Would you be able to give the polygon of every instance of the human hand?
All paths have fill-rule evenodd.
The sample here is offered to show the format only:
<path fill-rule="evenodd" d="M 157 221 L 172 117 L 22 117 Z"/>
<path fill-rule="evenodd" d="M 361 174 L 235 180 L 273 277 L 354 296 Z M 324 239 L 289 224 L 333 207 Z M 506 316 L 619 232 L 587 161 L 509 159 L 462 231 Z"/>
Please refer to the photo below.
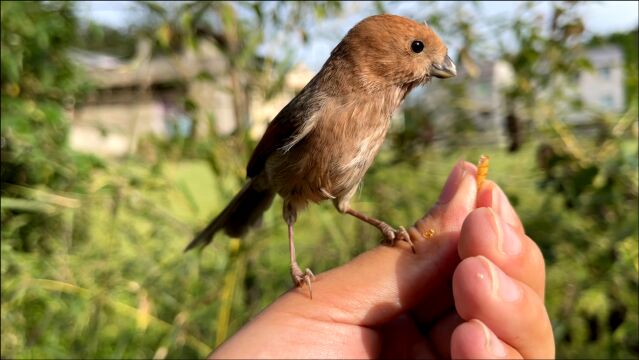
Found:
<path fill-rule="evenodd" d="M 490 181 L 485 181 L 478 193 L 475 179 L 476 168 L 469 163 L 459 162 L 452 171 L 435 207 L 409 230 L 418 254 L 411 253 L 407 244 L 399 243 L 394 247 L 380 246 L 361 255 L 345 265 L 318 275 L 313 285 L 314 299 L 309 299 L 304 289 L 294 288 L 282 296 L 211 354 L 211 358 L 372 358 L 376 357 L 429 358 L 453 357 L 484 358 L 554 358 L 554 341 L 549 319 L 543 302 L 545 277 L 543 256 L 535 243 L 524 234 L 520 220 L 497 185 Z"/>

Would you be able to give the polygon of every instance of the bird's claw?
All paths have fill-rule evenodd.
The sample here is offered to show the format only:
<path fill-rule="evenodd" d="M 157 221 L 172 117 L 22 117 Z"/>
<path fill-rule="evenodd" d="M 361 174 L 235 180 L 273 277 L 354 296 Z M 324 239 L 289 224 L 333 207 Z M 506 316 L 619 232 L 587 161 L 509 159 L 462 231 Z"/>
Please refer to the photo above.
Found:
<path fill-rule="evenodd" d="M 385 243 L 390 246 L 394 246 L 397 241 L 406 241 L 410 246 L 413 253 L 416 253 L 414 245 L 411 239 L 409 234 L 403 226 L 400 226 L 397 231 L 391 227 L 387 225 L 387 226 L 380 229 L 385 239 Z"/>
<path fill-rule="evenodd" d="M 301 287 L 305 284 L 308 285 L 310 298 L 312 299 L 312 283 L 315 279 L 315 275 L 313 273 L 310 269 L 306 268 L 304 272 L 301 271 L 301 269 L 293 267 L 291 274 L 294 282 L 297 287 Z"/>

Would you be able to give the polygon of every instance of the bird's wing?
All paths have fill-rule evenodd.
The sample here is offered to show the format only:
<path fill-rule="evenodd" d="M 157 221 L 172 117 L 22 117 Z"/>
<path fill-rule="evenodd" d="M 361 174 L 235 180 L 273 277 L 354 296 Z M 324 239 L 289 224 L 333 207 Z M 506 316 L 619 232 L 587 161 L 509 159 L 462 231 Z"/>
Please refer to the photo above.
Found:
<path fill-rule="evenodd" d="M 316 115 L 320 107 L 320 99 L 314 91 L 312 86 L 307 86 L 288 104 L 287 104 L 269 124 L 263 136 L 253 152 L 251 157 L 247 166 L 247 177 L 252 178 L 262 172 L 270 155 L 279 150 L 284 151 L 288 151 L 311 131 L 317 118 Z"/>

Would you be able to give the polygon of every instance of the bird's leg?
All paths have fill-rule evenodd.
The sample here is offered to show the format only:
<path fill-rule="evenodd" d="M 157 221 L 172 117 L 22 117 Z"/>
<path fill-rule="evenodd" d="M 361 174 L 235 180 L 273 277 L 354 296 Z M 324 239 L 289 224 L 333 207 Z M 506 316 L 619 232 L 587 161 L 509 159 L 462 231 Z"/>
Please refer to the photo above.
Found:
<path fill-rule="evenodd" d="M 414 245 L 410 238 L 410 236 L 404 227 L 400 226 L 397 231 L 392 227 L 386 223 L 382 221 L 364 214 L 352 209 L 353 208 L 348 208 L 345 212 L 355 217 L 376 227 L 381 231 L 386 243 L 392 246 L 397 241 L 406 241 L 411 247 L 412 252 L 415 253 Z"/>
<path fill-rule="evenodd" d="M 293 223 L 289 221 L 288 226 L 289 245 L 291 264 L 291 274 L 294 284 L 299 287 L 304 284 L 308 285 L 310 297 L 312 300 L 312 288 L 311 283 L 315 277 L 311 270 L 307 268 L 303 272 L 296 261 L 296 256 L 295 252 L 293 232 Z"/>

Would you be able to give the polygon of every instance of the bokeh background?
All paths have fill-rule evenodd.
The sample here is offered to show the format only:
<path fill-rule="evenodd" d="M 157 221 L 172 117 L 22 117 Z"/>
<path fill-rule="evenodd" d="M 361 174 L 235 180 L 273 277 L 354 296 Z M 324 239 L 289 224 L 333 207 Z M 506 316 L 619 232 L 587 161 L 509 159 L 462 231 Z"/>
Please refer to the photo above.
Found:
<path fill-rule="evenodd" d="M 348 29 L 367 15 L 388 12 L 428 21 L 448 45 L 460 72 L 456 79 L 434 82 L 413 92 L 393 118 L 393 128 L 353 205 L 392 224 L 410 225 L 430 208 L 453 164 L 461 158 L 476 162 L 480 154 L 491 155 L 490 177 L 505 189 L 531 236 L 540 246 L 547 261 L 547 302 L 560 358 L 638 358 L 638 237 L 637 2 L 574 2 L 361 2 L 2 2 L 1 7 L 1 215 L 1 358 L 167 358 L 202 357 L 290 287 L 288 251 L 280 200 L 266 213 L 262 227 L 241 240 L 220 236 L 204 252 L 181 253 L 188 241 L 242 187 L 246 161 L 268 122 L 313 76 Z M 301 215 L 296 227 L 299 262 L 319 273 L 343 263 L 380 242 L 376 229 L 336 213 L 330 203 L 311 207 Z"/>

